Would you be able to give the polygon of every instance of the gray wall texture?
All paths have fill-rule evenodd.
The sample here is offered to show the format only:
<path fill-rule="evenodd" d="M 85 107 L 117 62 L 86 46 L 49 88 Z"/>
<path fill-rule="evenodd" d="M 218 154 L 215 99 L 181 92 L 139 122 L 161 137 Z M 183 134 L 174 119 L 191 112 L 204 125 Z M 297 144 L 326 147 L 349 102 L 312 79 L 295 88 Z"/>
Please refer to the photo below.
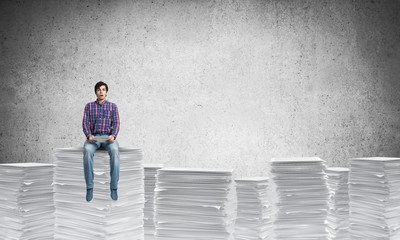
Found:
<path fill-rule="evenodd" d="M 329 166 L 347 166 L 349 158 L 372 156 L 399 156 L 400 130 L 400 1 L 335 0 L 327 1 L 289 1 L 233 0 L 201 1 L 182 0 L 148 1 L 19 1 L 0 1 L 0 158 L 1 162 L 52 162 L 54 148 L 82 146 L 85 140 L 81 125 L 85 103 L 95 100 L 94 86 L 97 81 L 105 81 L 109 86 L 108 100 L 118 105 L 122 124 L 118 140 L 121 146 L 143 148 L 146 162 L 163 163 L 167 166 L 190 167 L 235 168 L 238 177 L 266 175 L 271 157 L 318 156 L 326 160 Z"/>

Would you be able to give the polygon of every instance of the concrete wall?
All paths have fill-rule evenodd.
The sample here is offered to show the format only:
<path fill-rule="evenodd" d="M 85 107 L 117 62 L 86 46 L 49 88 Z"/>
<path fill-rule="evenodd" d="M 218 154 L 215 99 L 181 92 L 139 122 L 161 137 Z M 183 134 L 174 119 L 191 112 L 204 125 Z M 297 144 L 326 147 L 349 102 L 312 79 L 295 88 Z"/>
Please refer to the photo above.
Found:
<path fill-rule="evenodd" d="M 0 162 L 52 162 L 54 148 L 82 146 L 85 139 L 81 126 L 85 103 L 95 100 L 94 86 L 97 81 L 105 81 L 110 87 L 108 100 L 118 104 L 122 126 L 118 139 L 121 146 L 137 146 L 143 148 L 146 162 L 160 162 L 167 166 L 235 168 L 238 176 L 265 175 L 270 157 L 303 156 L 320 156 L 331 166 L 347 166 L 348 158 L 366 156 L 399 156 L 400 128 L 400 1 L 261 1 L 251 0 L 225 1 L 172 1 L 0 1 Z"/>

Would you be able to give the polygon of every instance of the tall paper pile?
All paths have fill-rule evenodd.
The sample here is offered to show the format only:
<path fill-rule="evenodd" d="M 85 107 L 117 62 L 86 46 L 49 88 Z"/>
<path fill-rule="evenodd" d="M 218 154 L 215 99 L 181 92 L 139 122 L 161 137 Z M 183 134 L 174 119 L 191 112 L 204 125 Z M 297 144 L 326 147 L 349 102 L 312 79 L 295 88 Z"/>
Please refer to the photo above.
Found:
<path fill-rule="evenodd" d="M 110 183 L 109 156 L 107 151 L 99 149 L 95 152 L 94 159 L 94 196 L 92 202 L 86 202 L 86 186 L 84 178 L 83 165 L 83 148 L 65 148 L 56 150 L 55 171 L 54 176 L 56 217 L 55 234 L 55 239 L 129 239 L 140 240 L 144 239 L 143 222 L 144 194 L 144 173 L 142 161 L 142 151 L 139 149 L 120 148 L 120 173 L 118 191 L 119 197 L 117 201 L 113 201 L 110 197 Z"/>
<path fill-rule="evenodd" d="M 347 168 L 332 167 L 326 169 L 328 187 L 330 194 L 328 205 L 327 227 L 328 235 L 328 240 L 346 240 L 350 239 L 349 230 L 349 194 L 348 181 L 349 169 Z"/>
<path fill-rule="evenodd" d="M 391 240 L 396 240 L 400 239 L 400 158 L 391 158 L 378 157 L 374 158 L 359 158 L 350 160 L 349 194 L 350 200 L 350 232 L 352 240 L 364 240 L 368 239 Z"/>
<path fill-rule="evenodd" d="M 14 164 L 0 164 L 0 239 L 53 239 L 54 231 L 54 213 L 53 190 L 52 184 L 53 168 L 53 164 L 31 163 L 16 163 Z"/>
<path fill-rule="evenodd" d="M 327 239 L 327 234 L 325 228 L 325 221 L 327 214 L 327 209 L 328 191 L 325 179 L 325 168 L 324 161 L 317 157 L 312 157 L 308 158 L 276 158 L 271 160 L 271 176 L 276 188 L 276 192 L 277 198 L 274 223 L 274 235 L 276 240 L 318 240 Z"/>
<path fill-rule="evenodd" d="M 158 170 L 157 183 L 155 191 L 155 209 L 156 239 L 161 240 L 202 240 L 206 239 L 219 240 L 234 240 L 234 225 L 236 217 L 237 200 L 235 184 L 232 170 L 198 169 L 176 168 L 165 168 Z"/>
<path fill-rule="evenodd" d="M 144 219 L 144 225 L 145 239 L 150 240 L 155 239 L 154 212 L 154 190 L 156 186 L 156 178 L 157 170 L 162 168 L 164 164 L 150 163 L 145 163 L 144 166 L 145 180 L 144 178 L 145 190 L 145 196 Z"/>
<path fill-rule="evenodd" d="M 271 217 L 271 208 L 268 196 L 268 178 L 260 177 L 250 178 L 236 179 L 238 200 L 238 205 L 235 232 L 235 240 L 264 240 L 271 239 L 272 226 Z"/>

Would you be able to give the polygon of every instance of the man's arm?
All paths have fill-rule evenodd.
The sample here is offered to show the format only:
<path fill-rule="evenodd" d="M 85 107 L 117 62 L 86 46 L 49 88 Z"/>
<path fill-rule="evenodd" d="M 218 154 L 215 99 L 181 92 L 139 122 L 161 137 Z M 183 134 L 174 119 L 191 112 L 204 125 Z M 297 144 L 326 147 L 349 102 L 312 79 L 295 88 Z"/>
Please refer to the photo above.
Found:
<path fill-rule="evenodd" d="M 85 108 L 84 113 L 82 124 L 83 130 L 84 133 L 87 138 L 88 139 L 93 136 L 91 132 L 90 117 L 90 108 L 88 103 Z"/>
<path fill-rule="evenodd" d="M 117 136 L 119 131 L 120 123 L 119 115 L 117 105 L 113 105 L 115 106 L 114 116 L 113 114 L 112 129 L 113 129 L 112 132 L 111 136 L 112 136 L 115 140 Z"/>

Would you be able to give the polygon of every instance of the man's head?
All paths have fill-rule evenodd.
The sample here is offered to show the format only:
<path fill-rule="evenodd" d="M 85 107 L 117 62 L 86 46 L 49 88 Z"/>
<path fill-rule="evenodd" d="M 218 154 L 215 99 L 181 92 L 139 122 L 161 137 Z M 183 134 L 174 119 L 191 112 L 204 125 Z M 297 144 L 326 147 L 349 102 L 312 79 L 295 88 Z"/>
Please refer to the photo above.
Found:
<path fill-rule="evenodd" d="M 103 102 L 107 96 L 108 88 L 107 84 L 101 81 L 95 85 L 95 93 L 99 102 Z"/>

